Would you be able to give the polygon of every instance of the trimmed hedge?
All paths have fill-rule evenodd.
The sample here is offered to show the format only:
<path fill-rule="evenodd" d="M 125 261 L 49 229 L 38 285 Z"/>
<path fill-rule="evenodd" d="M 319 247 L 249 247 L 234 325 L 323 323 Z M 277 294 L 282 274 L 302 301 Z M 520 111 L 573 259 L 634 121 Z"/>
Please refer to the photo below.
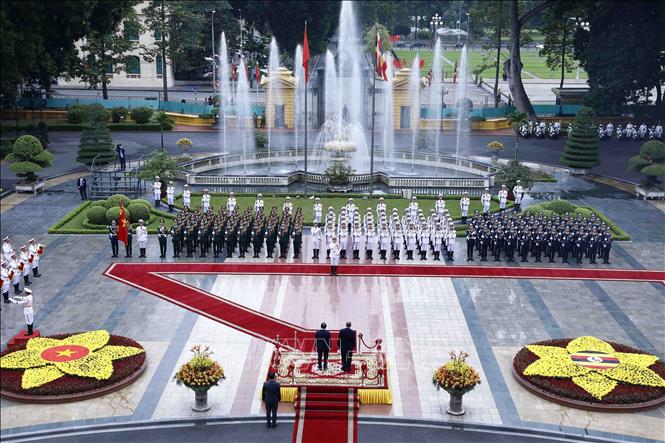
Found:
<path fill-rule="evenodd" d="M 153 123 L 139 124 L 131 122 L 125 122 L 121 123 L 108 123 L 107 126 L 111 131 L 124 131 L 128 132 L 139 131 L 160 131 L 160 125 Z M 48 122 L 48 130 L 55 132 L 64 132 L 69 131 L 76 132 L 80 132 L 85 129 L 86 125 L 79 123 L 74 124 L 63 122 Z M 19 122 L 19 130 L 25 131 L 31 126 L 33 126 L 31 122 Z M 15 125 L 2 124 L 1 128 L 3 132 L 9 132 L 15 130 Z M 171 130 L 166 128 L 163 130 Z"/>
<path fill-rule="evenodd" d="M 87 219 L 91 221 L 91 223 L 101 225 L 106 222 L 106 216 L 107 208 L 100 206 L 92 206 L 87 210 L 86 215 Z"/>
<path fill-rule="evenodd" d="M 118 206 L 119 207 L 121 203 L 121 200 L 124 204 L 125 208 L 127 208 L 131 203 L 131 199 L 124 195 L 120 194 L 115 194 L 105 200 L 105 207 L 108 209 Z"/>
<path fill-rule="evenodd" d="M 135 200 L 131 200 L 130 205 L 132 205 L 137 204 L 146 206 L 149 210 L 152 210 L 152 206 L 147 200 L 143 199 L 133 199 Z"/>
<path fill-rule="evenodd" d="M 98 201 L 93 201 L 91 204 L 91 206 L 96 206 L 106 208 L 105 201 L 103 200 L 96 200 Z"/>
<path fill-rule="evenodd" d="M 129 209 L 129 220 L 133 223 L 135 223 L 142 219 L 145 221 L 149 219 L 151 212 L 150 208 L 142 204 L 138 203 L 136 204 L 131 204 L 125 209 Z"/>
<path fill-rule="evenodd" d="M 556 200 L 549 203 L 539 205 L 545 208 L 560 215 L 564 215 L 566 213 L 573 213 L 577 206 L 565 200 Z"/>
<path fill-rule="evenodd" d="M 107 208 L 106 215 L 106 222 L 110 225 L 112 221 L 116 220 L 116 223 L 119 218 L 121 209 L 119 206 L 115 206 L 108 209 Z M 125 208 L 125 214 L 127 218 L 131 220 L 132 216 L 131 213 L 128 208 Z"/>
<path fill-rule="evenodd" d="M 47 232 L 50 234 L 61 233 L 70 233 L 68 232 L 62 232 L 61 227 L 69 222 L 79 214 L 90 206 L 92 202 L 91 201 L 87 201 L 82 204 L 70 212 L 64 217 L 49 228 Z"/>

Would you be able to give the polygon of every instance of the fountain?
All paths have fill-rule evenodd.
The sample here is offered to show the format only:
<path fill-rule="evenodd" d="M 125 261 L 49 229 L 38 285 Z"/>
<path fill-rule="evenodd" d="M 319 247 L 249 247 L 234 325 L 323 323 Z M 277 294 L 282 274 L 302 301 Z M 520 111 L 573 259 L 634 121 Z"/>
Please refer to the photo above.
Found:
<path fill-rule="evenodd" d="M 268 77 L 271 77 L 279 69 L 279 51 L 277 43 L 274 37 L 272 37 L 269 48 L 269 54 Z M 275 110 L 273 105 L 273 109 L 266 110 L 266 119 L 268 119 L 266 126 L 268 130 L 268 171 L 270 171 L 271 167 L 272 130 L 275 123 Z M 269 97 L 268 102 L 272 103 L 272 97 L 274 96 L 277 85 L 274 81 L 269 83 L 267 93 Z"/>
<path fill-rule="evenodd" d="M 386 72 L 387 80 L 384 86 L 383 131 L 383 156 L 384 170 L 389 171 L 388 160 L 389 156 L 393 153 L 394 146 L 393 96 L 393 87 L 394 83 L 393 66 L 393 61 L 392 54 L 388 53 L 386 57 L 387 68 Z"/>
<path fill-rule="evenodd" d="M 444 91 L 443 84 L 442 61 L 441 44 L 440 39 L 438 37 L 435 45 L 434 56 L 432 63 L 432 81 L 430 89 L 430 104 L 434 104 L 436 110 L 435 115 L 437 119 L 437 128 L 435 128 L 435 145 L 436 153 L 438 156 L 440 149 L 439 145 L 440 141 L 440 134 L 442 127 L 443 97 Z M 435 175 L 438 176 L 438 163 L 435 171 Z"/>
<path fill-rule="evenodd" d="M 226 37 L 223 31 L 220 38 L 219 63 L 218 81 L 219 83 L 219 118 L 221 122 L 222 129 L 221 136 L 222 137 L 221 144 L 223 153 L 228 155 L 227 117 L 232 101 L 232 93 L 229 82 L 230 72 Z"/>
<path fill-rule="evenodd" d="M 336 101 L 337 97 L 337 92 L 339 88 L 337 80 L 336 65 L 334 57 L 331 51 L 327 49 L 325 57 L 324 95 L 325 103 L 325 109 L 324 120 L 329 120 L 336 111 L 337 107 Z"/>
<path fill-rule="evenodd" d="M 417 54 L 413 61 L 409 78 L 409 90 L 412 100 L 410 123 L 412 134 L 412 151 L 411 174 L 415 173 L 415 153 L 418 140 L 420 117 L 420 92 L 419 57 Z"/>
<path fill-rule="evenodd" d="M 467 47 L 465 44 L 461 51 L 458 77 L 459 81 L 456 88 L 455 95 L 455 103 L 457 110 L 456 145 L 455 153 L 457 165 L 459 165 L 461 140 L 462 136 L 466 136 L 470 129 L 469 124 L 469 114 L 472 105 L 467 96 L 468 77 L 467 66 Z M 455 168 L 456 172 L 460 169 Z"/>
<path fill-rule="evenodd" d="M 241 138 L 243 154 L 243 173 L 247 174 L 247 151 L 250 147 L 254 150 L 254 141 L 253 130 L 251 122 L 251 107 L 249 97 L 250 88 L 247 76 L 247 68 L 243 57 L 238 68 L 239 72 L 238 77 L 236 104 L 236 120 L 238 123 L 238 128 L 241 134 Z"/>

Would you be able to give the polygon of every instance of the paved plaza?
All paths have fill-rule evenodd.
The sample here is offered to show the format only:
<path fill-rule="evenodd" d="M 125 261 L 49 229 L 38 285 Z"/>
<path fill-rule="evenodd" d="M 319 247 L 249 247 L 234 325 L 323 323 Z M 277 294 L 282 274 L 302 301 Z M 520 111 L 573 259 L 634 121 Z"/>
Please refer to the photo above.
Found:
<path fill-rule="evenodd" d="M 178 274 L 171 277 L 270 316 L 314 330 L 322 320 L 336 330 L 348 321 L 369 340 L 383 338 L 393 396 L 393 405 L 361 405 L 359 420 L 389 417 L 539 429 L 631 441 L 656 441 L 664 439 L 665 407 L 631 413 L 612 414 L 577 410 L 548 402 L 527 392 L 512 378 L 512 358 L 522 345 L 552 338 L 591 335 L 637 347 L 656 355 L 665 356 L 665 287 L 661 283 L 526 279 L 417 277 L 266 275 L 242 275 Z M 274 346 L 101 275 L 113 261 L 106 235 L 46 235 L 47 228 L 79 203 L 73 182 L 65 182 L 2 212 L 2 237 L 9 235 L 18 246 L 33 236 L 48 246 L 40 267 L 43 277 L 34 281 L 35 325 L 43 335 L 100 329 L 134 338 L 147 349 L 148 369 L 135 383 L 119 391 L 94 399 L 63 405 L 27 405 L 3 399 L 1 419 L 2 438 L 33 432 L 77 426 L 191 418 L 260 417 L 263 413 L 259 394 Z M 633 237 L 631 241 L 613 243 L 611 265 L 596 265 L 601 268 L 665 269 L 665 215 L 658 207 L 608 186 L 560 173 L 557 183 L 536 185 L 534 195 L 550 193 L 580 204 L 593 205 L 613 219 Z M 210 391 L 211 411 L 200 413 L 191 411 L 192 392 L 172 382 L 176 369 L 190 357 L 190 348 L 197 343 L 209 345 L 225 369 L 227 379 Z M 447 360 L 450 350 L 465 350 L 484 382 L 464 397 L 466 415 L 456 418 L 445 413 L 449 395 L 432 387 L 432 371 Z M 23 326 L 22 310 L 12 305 L 3 305 L 0 334 L 3 345 Z M 114 259 L 120 262 L 160 262 L 155 236 L 150 239 L 147 259 Z M 289 403 L 280 404 L 280 414 L 290 421 L 295 411 Z M 306 236 L 303 258 L 295 262 L 312 262 L 309 240 Z M 266 263 L 280 259 L 233 259 L 227 260 Z M 283 424 L 279 435 L 290 438 L 291 424 Z M 374 433 L 364 433 L 361 425 L 360 441 L 373 441 Z M 413 441 L 407 432 L 400 441 Z M 457 256 L 456 265 L 466 263 Z"/>

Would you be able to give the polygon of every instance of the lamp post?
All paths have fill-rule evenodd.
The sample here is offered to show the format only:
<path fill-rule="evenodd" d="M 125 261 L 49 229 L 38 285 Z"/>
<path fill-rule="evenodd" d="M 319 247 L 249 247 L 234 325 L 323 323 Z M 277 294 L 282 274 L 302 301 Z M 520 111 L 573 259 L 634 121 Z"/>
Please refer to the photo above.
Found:
<path fill-rule="evenodd" d="M 457 20 L 456 23 L 458 32 L 460 30 L 460 26 L 461 20 Z M 458 42 L 457 43 L 459 47 L 460 40 L 460 36 L 459 32 L 457 34 L 458 38 Z"/>
<path fill-rule="evenodd" d="M 211 24 L 212 46 L 212 67 L 213 89 L 213 93 L 217 92 L 216 91 L 216 78 L 217 64 L 215 58 L 215 43 L 214 20 L 214 16 L 217 11 L 213 10 L 211 12 Z"/>
<path fill-rule="evenodd" d="M 441 26 L 443 22 L 441 16 L 437 13 L 431 18 L 430 25 L 432 28 L 432 38 L 433 44 L 436 40 L 436 33 L 440 25 Z"/>
<path fill-rule="evenodd" d="M 467 31 L 466 42 L 468 48 L 469 41 L 470 23 L 470 16 L 469 12 L 466 13 L 467 21 Z"/>

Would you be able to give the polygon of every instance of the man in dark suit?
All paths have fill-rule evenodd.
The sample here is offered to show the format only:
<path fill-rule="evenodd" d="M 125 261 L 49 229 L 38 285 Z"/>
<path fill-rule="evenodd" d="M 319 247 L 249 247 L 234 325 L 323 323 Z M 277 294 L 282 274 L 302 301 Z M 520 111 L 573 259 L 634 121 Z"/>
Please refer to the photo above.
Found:
<path fill-rule="evenodd" d="M 80 177 L 77 181 L 77 187 L 80 193 L 82 200 L 86 200 L 87 198 L 87 182 L 85 178 L 86 177 Z"/>
<path fill-rule="evenodd" d="M 124 147 L 120 144 L 119 143 L 116 147 L 117 156 L 119 161 L 120 161 L 120 170 L 124 171 L 125 169 L 126 171 L 126 153 Z"/>
<path fill-rule="evenodd" d="M 342 371 L 347 372 L 351 370 L 352 355 L 354 350 L 356 346 L 356 335 L 355 331 L 351 329 L 351 322 L 346 322 L 346 328 L 339 330 L 339 346 L 341 355 L 342 365 Z"/>
<path fill-rule="evenodd" d="M 271 427 L 273 428 L 277 427 L 276 421 L 276 417 L 279 401 L 281 400 L 280 383 L 275 380 L 275 373 L 271 371 L 268 374 L 268 381 L 264 382 L 262 390 L 262 396 L 265 404 L 266 412 L 266 418 L 267 422 L 266 425 L 269 429 Z M 272 418 L 272 424 L 271 421 L 271 416 Z"/>
<path fill-rule="evenodd" d="M 328 364 L 328 358 L 329 352 L 331 345 L 331 336 L 330 332 L 326 330 L 327 325 L 324 321 L 321 325 L 321 329 L 315 333 L 316 345 L 318 357 L 318 369 L 321 370 L 322 368 L 322 359 L 323 361 L 323 370 L 327 370 Z"/>

